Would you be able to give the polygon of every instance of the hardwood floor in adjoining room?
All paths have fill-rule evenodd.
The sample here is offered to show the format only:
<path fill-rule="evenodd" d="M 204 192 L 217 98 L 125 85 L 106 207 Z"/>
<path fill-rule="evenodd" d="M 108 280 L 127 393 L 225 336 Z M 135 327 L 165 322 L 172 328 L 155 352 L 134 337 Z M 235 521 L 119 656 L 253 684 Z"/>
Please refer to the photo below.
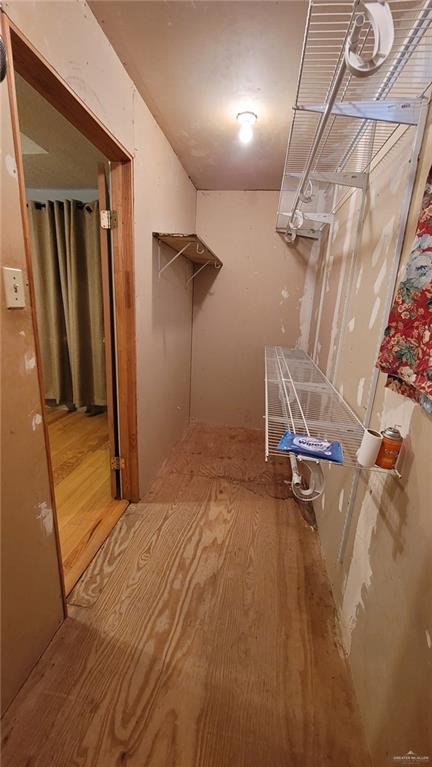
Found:
<path fill-rule="evenodd" d="M 107 413 L 88 416 L 83 409 L 72 412 L 61 406 L 44 409 L 48 427 L 59 533 L 66 592 L 68 594 L 92 559 L 127 506 L 128 501 L 112 499 L 111 491 L 110 462 Z"/>
<path fill-rule="evenodd" d="M 265 463 L 260 432 L 194 425 L 174 451 L 144 500 L 127 510 L 70 596 L 69 616 L 6 715 L 3 728 L 3 767 L 115 767 L 334 767 L 365 767 L 369 762 L 350 676 L 339 646 L 334 607 L 315 531 L 304 521 L 283 480 L 287 469 Z"/>

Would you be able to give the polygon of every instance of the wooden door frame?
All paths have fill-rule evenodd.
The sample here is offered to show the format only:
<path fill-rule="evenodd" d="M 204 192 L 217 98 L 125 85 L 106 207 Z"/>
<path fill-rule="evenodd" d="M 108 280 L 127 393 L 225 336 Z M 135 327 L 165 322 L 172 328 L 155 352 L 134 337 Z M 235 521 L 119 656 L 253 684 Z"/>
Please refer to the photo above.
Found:
<path fill-rule="evenodd" d="M 139 500 L 137 437 L 135 313 L 133 222 L 133 157 L 104 126 L 15 25 L 2 10 L 2 28 L 8 59 L 8 84 L 20 196 L 21 211 L 34 333 L 41 402 L 43 403 L 43 387 L 41 357 L 37 330 L 29 223 L 26 205 L 25 185 L 20 141 L 14 73 L 18 73 L 94 145 L 111 162 L 111 203 L 118 216 L 118 226 L 113 230 L 114 304 L 117 345 L 117 378 L 120 452 L 124 462 L 122 469 L 122 498 L 132 501 Z M 53 506 L 55 510 L 54 484 L 49 448 L 47 425 L 43 414 L 44 433 Z M 59 549 L 58 528 L 56 538 Z"/>

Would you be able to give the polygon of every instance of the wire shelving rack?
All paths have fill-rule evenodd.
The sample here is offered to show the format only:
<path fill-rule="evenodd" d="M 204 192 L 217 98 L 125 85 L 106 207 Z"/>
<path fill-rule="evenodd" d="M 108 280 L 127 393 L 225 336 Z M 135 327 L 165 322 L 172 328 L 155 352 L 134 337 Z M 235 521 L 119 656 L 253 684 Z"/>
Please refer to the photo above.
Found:
<path fill-rule="evenodd" d="M 419 125 L 428 100 L 423 97 L 432 80 L 432 0 L 388 0 L 394 27 L 394 43 L 386 60 L 376 72 L 367 77 L 356 77 L 347 68 L 337 88 L 337 93 L 320 140 L 313 152 L 312 162 L 308 176 L 316 190 L 311 202 L 298 201 L 293 207 L 293 194 L 301 185 L 301 177 L 311 157 L 311 150 L 339 73 L 344 66 L 345 48 L 363 4 L 358 0 L 310 0 L 296 97 L 280 194 L 276 229 L 282 233 L 290 232 L 289 224 L 296 209 L 304 214 L 304 222 L 296 230 L 299 235 L 317 237 L 325 224 L 330 222 L 335 205 L 347 186 L 365 188 L 369 166 L 400 125 Z M 370 20 L 366 18 L 359 34 L 357 50 L 365 59 L 372 55 L 374 43 L 374 34 Z M 338 195 L 328 194 L 337 184 Z"/>
<path fill-rule="evenodd" d="M 365 429 L 360 420 L 335 388 L 309 356 L 301 350 L 275 346 L 267 346 L 265 350 L 265 456 L 267 461 L 270 457 L 288 457 L 288 452 L 278 448 L 279 441 L 286 431 L 341 443 L 344 455 L 343 466 L 359 467 L 357 460 L 357 451 L 360 446 Z M 390 473 L 376 465 L 366 470 Z"/>

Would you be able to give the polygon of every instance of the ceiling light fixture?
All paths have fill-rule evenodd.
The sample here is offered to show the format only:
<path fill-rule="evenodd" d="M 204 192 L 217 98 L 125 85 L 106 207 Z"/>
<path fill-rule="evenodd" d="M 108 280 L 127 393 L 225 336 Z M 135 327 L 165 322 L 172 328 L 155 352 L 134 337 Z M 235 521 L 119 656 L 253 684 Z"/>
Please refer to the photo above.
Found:
<path fill-rule="evenodd" d="M 253 136 L 253 126 L 257 120 L 257 116 L 254 112 L 248 111 L 244 111 L 237 114 L 237 119 L 241 126 L 239 133 L 239 138 L 242 143 L 246 144 L 250 142 Z"/>

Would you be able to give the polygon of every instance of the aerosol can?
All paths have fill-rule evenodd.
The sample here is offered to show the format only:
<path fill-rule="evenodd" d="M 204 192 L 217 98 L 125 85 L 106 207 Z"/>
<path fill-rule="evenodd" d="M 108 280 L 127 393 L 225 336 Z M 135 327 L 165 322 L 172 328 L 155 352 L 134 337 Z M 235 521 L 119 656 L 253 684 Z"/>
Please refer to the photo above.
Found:
<path fill-rule="evenodd" d="M 395 468 L 403 442 L 403 438 L 400 432 L 396 426 L 389 427 L 382 431 L 382 442 L 376 461 L 376 465 L 382 468 L 391 470 Z"/>

